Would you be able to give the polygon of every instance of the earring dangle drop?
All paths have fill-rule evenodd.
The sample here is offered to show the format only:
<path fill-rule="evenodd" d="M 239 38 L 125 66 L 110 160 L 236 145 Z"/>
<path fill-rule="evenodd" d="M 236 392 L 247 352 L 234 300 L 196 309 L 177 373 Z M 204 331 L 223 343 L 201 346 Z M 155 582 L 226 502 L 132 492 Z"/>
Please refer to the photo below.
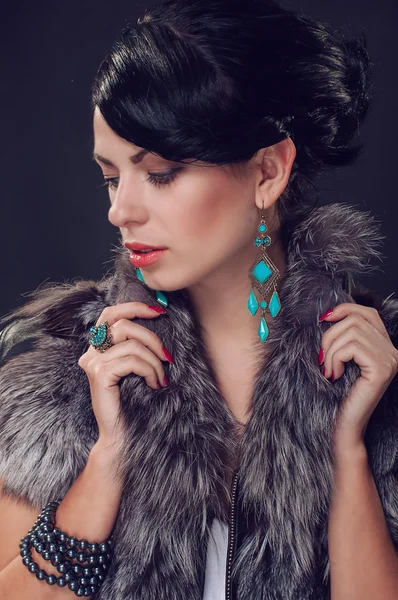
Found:
<path fill-rule="evenodd" d="M 168 299 L 165 294 L 164 295 L 161 291 L 157 290 L 156 293 L 156 299 L 159 304 L 164 308 L 168 307 Z M 141 268 L 136 268 L 136 273 L 137 277 L 142 283 L 146 284 L 142 273 L 140 269 Z"/>
<path fill-rule="evenodd" d="M 253 289 L 250 291 L 247 306 L 251 314 L 255 316 L 259 307 L 261 308 L 262 316 L 258 332 L 259 338 L 263 344 L 269 336 L 269 330 L 265 318 L 267 308 L 274 319 L 282 308 L 276 286 L 280 276 L 279 270 L 267 254 L 265 248 L 271 245 L 271 237 L 265 234 L 267 230 L 264 217 L 264 202 L 261 213 L 261 220 L 258 229 L 261 235 L 256 237 L 254 241 L 255 246 L 260 248 L 260 252 L 255 262 L 248 273 L 253 287 L 259 291 L 262 298 L 259 304 Z M 273 287 L 273 292 L 268 304 L 265 298 Z"/>

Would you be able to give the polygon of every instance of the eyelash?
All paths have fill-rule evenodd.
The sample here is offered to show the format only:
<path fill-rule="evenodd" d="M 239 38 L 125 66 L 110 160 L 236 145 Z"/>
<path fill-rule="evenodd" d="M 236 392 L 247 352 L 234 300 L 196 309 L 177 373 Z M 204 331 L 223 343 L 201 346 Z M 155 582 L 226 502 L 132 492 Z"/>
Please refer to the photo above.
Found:
<path fill-rule="evenodd" d="M 163 173 L 164 174 L 149 173 L 149 177 L 146 181 L 158 187 L 166 186 L 171 184 L 174 180 L 181 169 L 176 169 L 171 171 Z M 120 178 L 107 178 L 101 186 L 110 189 L 114 189 L 118 186 L 115 182 Z"/>

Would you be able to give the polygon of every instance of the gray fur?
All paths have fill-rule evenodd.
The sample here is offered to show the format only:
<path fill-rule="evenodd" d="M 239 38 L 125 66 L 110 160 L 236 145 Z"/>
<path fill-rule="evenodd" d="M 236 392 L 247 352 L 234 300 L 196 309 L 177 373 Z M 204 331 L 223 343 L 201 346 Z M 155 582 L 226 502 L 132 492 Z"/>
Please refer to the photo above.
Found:
<path fill-rule="evenodd" d="M 288 248 L 286 273 L 279 288 L 282 308 L 268 339 L 269 356 L 259 367 L 253 399 L 253 413 L 239 450 L 232 440 L 234 419 L 218 391 L 193 307 L 185 291 L 167 292 L 170 304 L 166 315 L 153 320 L 137 319 L 138 323 L 156 332 L 176 361 L 166 367 L 171 386 L 156 392 L 147 386 L 144 379 L 131 373 L 120 382 L 121 410 L 127 432 L 116 473 L 124 479 L 122 502 L 114 530 L 115 550 L 112 566 L 97 600 L 201 600 L 208 537 L 213 517 L 227 521 L 225 505 L 229 493 L 225 481 L 225 468 L 236 451 L 240 451 L 240 491 L 243 509 L 250 518 L 250 530 L 236 557 L 235 572 L 238 600 L 330 600 L 329 565 L 327 555 L 327 523 L 333 470 L 330 441 L 339 406 L 361 371 L 352 361 L 346 365 L 345 374 L 332 385 L 321 374 L 317 360 L 322 334 L 329 325 L 317 323 L 319 315 L 339 303 L 355 301 L 375 304 L 396 346 L 398 339 L 398 300 L 378 300 L 376 295 L 348 295 L 357 275 L 369 268 L 369 259 L 380 258 L 381 234 L 372 216 L 343 203 L 320 207 L 295 228 Z M 87 377 L 76 362 L 87 348 L 89 330 L 106 306 L 133 300 L 156 303 L 156 294 L 140 282 L 128 260 L 128 251 L 121 245 L 115 249 L 115 273 L 99 282 L 87 281 L 45 287 L 24 306 L 3 319 L 8 323 L 3 335 L 4 364 L 0 371 L 0 476 L 7 482 L 6 493 L 38 508 L 54 499 L 63 497 L 83 468 L 99 432 L 92 411 Z M 366 436 L 369 458 L 394 544 L 398 547 L 398 410 L 396 377 L 371 417 Z M 33 349 L 13 357 L 10 351 L 21 324 L 34 323 Z"/>

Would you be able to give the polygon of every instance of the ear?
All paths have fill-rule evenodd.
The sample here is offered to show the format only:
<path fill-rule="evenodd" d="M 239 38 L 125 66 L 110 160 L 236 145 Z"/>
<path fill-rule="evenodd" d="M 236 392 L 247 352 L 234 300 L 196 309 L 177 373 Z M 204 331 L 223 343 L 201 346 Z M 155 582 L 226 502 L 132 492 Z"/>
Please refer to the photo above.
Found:
<path fill-rule="evenodd" d="M 257 171 L 258 182 L 256 186 L 256 206 L 261 209 L 264 202 L 264 209 L 270 208 L 282 194 L 288 184 L 293 164 L 296 157 L 296 148 L 292 140 L 289 137 L 276 144 L 262 149 L 257 154 L 255 162 L 258 168 Z"/>

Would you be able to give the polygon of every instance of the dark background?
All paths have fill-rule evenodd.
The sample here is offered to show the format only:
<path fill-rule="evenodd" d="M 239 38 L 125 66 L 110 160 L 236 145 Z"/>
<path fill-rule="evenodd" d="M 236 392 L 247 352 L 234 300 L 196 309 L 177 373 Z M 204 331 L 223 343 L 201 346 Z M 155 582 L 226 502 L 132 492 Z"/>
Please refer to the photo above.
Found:
<path fill-rule="evenodd" d="M 108 199 L 106 190 L 100 187 L 102 180 L 100 168 L 91 161 L 93 141 L 90 107 L 90 85 L 100 61 L 123 27 L 137 17 L 150 2 L 68 0 L 59 2 L 23 2 L 3 4 L 0 28 L 1 60 L 1 94 L 0 98 L 2 189 L 0 247 L 1 314 L 23 303 L 25 294 L 47 281 L 65 282 L 80 279 L 99 279 L 113 268 L 112 246 L 117 243 L 118 230 L 107 221 Z M 371 210 L 382 223 L 382 232 L 386 237 L 383 249 L 385 259 L 376 272 L 361 281 L 387 295 L 396 293 L 398 285 L 396 224 L 398 215 L 395 187 L 396 162 L 395 139 L 398 129 L 396 115 L 397 98 L 396 67 L 398 43 L 396 33 L 398 6 L 397 0 L 334 0 L 321 3 L 317 0 L 284 0 L 283 5 L 304 11 L 337 27 L 343 25 L 345 33 L 355 35 L 365 30 L 370 51 L 376 63 L 374 104 L 357 140 L 365 143 L 363 153 L 356 165 L 344 168 L 319 180 L 320 204 L 338 201 L 348 202 L 364 210 Z"/>

